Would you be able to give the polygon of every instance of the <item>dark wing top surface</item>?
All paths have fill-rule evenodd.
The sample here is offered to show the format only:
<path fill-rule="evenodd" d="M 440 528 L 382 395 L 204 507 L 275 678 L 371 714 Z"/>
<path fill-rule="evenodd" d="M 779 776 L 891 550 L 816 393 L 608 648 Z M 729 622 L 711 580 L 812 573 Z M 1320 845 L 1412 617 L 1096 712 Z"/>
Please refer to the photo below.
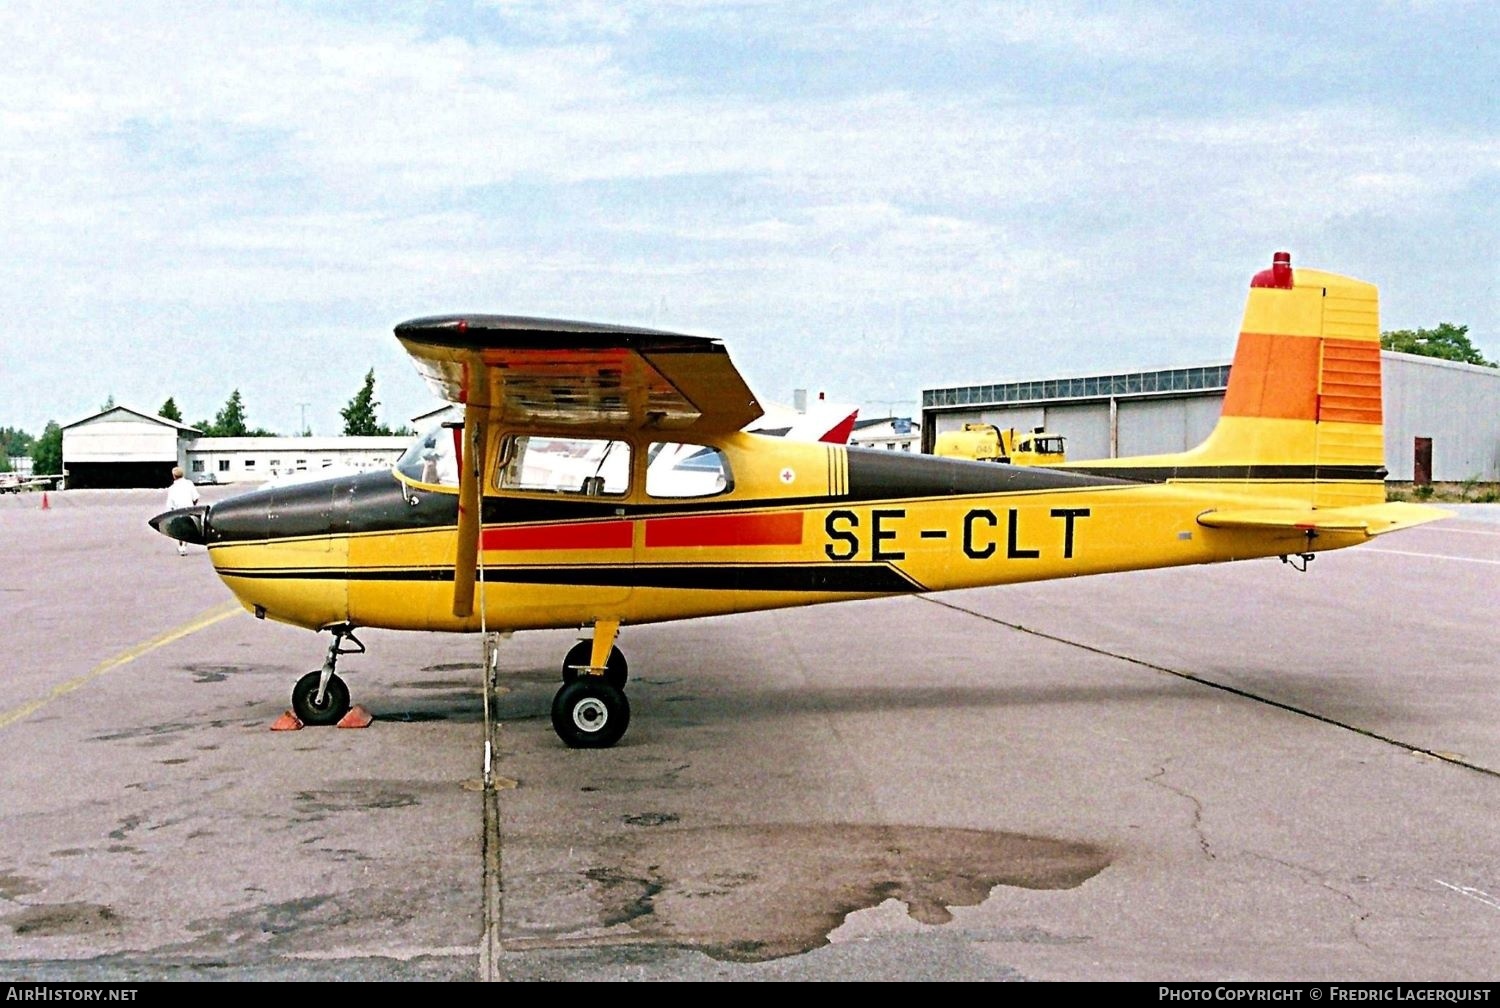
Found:
<path fill-rule="evenodd" d="M 717 339 L 631 327 L 565 320 L 498 315 L 421 317 L 398 325 L 394 331 L 427 382 L 444 400 L 488 409 L 493 417 L 510 426 L 581 427 L 620 431 L 644 429 L 717 432 L 740 430 L 764 412 L 729 357 L 726 348 Z"/>

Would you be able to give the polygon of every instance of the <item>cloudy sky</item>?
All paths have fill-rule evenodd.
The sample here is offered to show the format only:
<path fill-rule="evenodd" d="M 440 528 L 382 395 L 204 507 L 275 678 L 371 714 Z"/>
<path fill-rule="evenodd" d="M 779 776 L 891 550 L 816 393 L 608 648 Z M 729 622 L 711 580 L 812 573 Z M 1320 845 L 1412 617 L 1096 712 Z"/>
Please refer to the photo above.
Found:
<path fill-rule="evenodd" d="M 475 311 L 627 323 L 719 337 L 763 401 L 791 402 L 795 388 L 862 406 L 864 415 L 915 414 L 925 387 L 1228 360 L 1250 277 L 1284 248 L 1298 265 L 1330 268 L 1380 285 L 1383 329 L 1465 325 L 1484 356 L 1499 359 L 1500 5 L 1483 0 L 1267 3 L 757 2 L 753 0 L 389 3 L 6 0 L 0 10 L 0 424 L 39 433 L 49 419 L 68 424 L 113 401 L 153 413 L 170 395 L 190 422 L 211 418 L 238 388 L 253 426 L 328 434 L 372 367 L 385 420 L 394 426 L 437 405 L 394 340 L 392 326 L 417 315 Z"/>

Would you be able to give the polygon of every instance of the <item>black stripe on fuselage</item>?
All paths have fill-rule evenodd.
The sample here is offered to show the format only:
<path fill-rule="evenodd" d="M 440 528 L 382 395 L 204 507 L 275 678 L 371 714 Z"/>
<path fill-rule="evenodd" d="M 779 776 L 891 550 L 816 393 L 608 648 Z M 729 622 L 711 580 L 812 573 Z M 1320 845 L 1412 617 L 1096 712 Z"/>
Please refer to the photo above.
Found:
<path fill-rule="evenodd" d="M 846 495 L 831 499 L 840 502 L 855 502 L 1082 489 L 1123 485 L 1132 482 L 1129 478 L 1104 472 L 1096 473 L 965 460 L 890 450 L 849 448 L 848 453 L 848 486 Z"/>
<path fill-rule="evenodd" d="M 700 590 L 781 592 L 901 594 L 926 591 L 926 587 L 887 563 L 837 563 L 833 564 L 704 564 L 666 564 L 631 566 L 486 566 L 481 572 L 482 580 L 494 584 L 534 584 Z M 330 580 L 408 582 L 452 582 L 452 567 L 415 567 L 411 568 L 219 568 L 220 577 L 253 580 Z"/>
<path fill-rule="evenodd" d="M 1172 480 L 1229 481 L 1330 482 L 1358 482 L 1383 481 L 1388 473 L 1385 467 L 1364 465 L 1262 465 L 1249 465 L 1122 467 L 1104 466 L 1067 471 L 1116 476 L 1129 482 L 1163 483 Z"/>

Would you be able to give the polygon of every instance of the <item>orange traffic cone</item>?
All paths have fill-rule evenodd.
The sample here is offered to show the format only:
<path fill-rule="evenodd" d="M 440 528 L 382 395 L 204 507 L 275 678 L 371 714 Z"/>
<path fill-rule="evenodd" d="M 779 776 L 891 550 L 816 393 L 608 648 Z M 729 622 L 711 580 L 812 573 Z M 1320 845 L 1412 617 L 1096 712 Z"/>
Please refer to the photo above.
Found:
<path fill-rule="evenodd" d="M 303 723 L 292 711 L 288 710 L 281 715 L 269 728 L 273 731 L 290 731 L 299 730 L 304 727 Z"/>
<path fill-rule="evenodd" d="M 45 490 L 42 496 L 41 509 L 46 510 L 50 509 L 50 506 L 47 492 Z"/>

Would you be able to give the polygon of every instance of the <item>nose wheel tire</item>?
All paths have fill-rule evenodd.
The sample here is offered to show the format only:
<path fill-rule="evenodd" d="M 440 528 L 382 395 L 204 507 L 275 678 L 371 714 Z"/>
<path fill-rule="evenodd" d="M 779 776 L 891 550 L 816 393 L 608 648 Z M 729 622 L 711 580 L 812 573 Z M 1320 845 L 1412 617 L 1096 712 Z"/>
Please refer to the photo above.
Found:
<path fill-rule="evenodd" d="M 578 668 L 590 664 L 592 649 L 592 640 L 585 639 L 577 642 L 567 653 L 563 661 L 563 678 L 564 685 L 573 682 L 579 678 Z M 619 690 L 624 690 L 628 677 L 628 666 L 625 657 L 618 647 L 612 647 L 606 665 L 605 680 Z"/>
<path fill-rule="evenodd" d="M 330 677 L 321 703 L 316 699 L 322 670 L 314 670 L 300 678 L 292 690 L 292 705 L 294 713 L 305 725 L 320 726 L 334 725 L 339 722 L 350 709 L 350 695 L 346 684 L 336 675 Z"/>
<path fill-rule="evenodd" d="M 585 676 L 563 685 L 555 695 L 551 714 L 554 731 L 569 748 L 608 748 L 614 746 L 623 735 L 629 723 L 630 707 L 624 692 L 601 677 Z"/>

